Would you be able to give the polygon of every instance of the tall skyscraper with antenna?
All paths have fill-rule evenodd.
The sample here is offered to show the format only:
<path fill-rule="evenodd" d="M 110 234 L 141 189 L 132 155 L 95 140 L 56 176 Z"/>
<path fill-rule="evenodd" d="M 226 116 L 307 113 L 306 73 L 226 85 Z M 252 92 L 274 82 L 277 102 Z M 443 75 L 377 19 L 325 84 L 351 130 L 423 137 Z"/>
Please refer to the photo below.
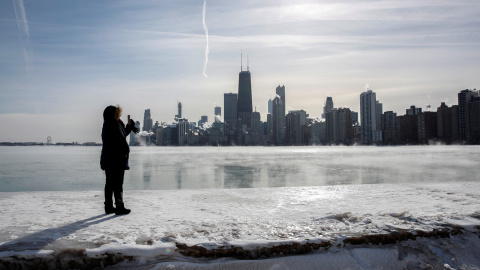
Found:
<path fill-rule="evenodd" d="M 239 74 L 238 97 L 237 112 L 237 117 L 242 119 L 242 123 L 246 124 L 247 128 L 250 128 L 251 124 L 251 116 L 253 111 L 252 108 L 252 98 L 251 79 L 251 75 L 249 71 L 248 58 L 247 56 L 247 70 L 243 72 L 243 54 L 241 54 L 241 71 Z"/>

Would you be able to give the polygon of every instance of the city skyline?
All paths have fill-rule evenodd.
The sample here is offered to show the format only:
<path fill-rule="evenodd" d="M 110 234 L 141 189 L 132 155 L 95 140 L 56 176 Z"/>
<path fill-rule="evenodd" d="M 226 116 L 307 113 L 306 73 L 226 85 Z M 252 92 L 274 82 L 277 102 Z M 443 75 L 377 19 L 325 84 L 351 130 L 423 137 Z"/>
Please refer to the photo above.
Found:
<path fill-rule="evenodd" d="M 223 93 L 237 93 L 240 51 L 249 56 L 253 106 L 261 113 L 262 121 L 266 121 L 268 99 L 275 94 L 276 85 L 285 85 L 288 93 L 286 110 L 304 110 L 312 117 L 321 117 L 326 96 L 333 97 L 336 107 L 347 107 L 356 112 L 360 111 L 359 95 L 368 88 L 373 89 L 384 106 L 382 111 L 392 111 L 401 114 L 412 105 L 425 109 L 426 105 L 436 108 L 443 102 L 452 105 L 457 104 L 457 94 L 460 90 L 478 88 L 478 80 L 480 53 L 478 49 L 480 8 L 474 1 L 416 1 L 316 2 L 304 1 L 293 4 L 270 2 L 216 3 L 198 1 L 129 3 L 125 1 L 107 2 L 84 1 L 80 3 L 55 1 L 44 4 L 31 1 L 16 1 L 0 3 L 0 23 L 2 32 L 0 74 L 0 123 L 7 127 L 0 136 L 0 141 L 39 141 L 51 136 L 56 141 L 99 141 L 103 110 L 106 106 L 120 104 L 124 109 L 123 120 L 130 114 L 135 121 L 142 120 L 144 109 L 152 109 L 152 120 L 169 121 L 177 110 L 177 101 L 182 101 L 184 118 L 196 122 L 203 114 L 213 120 L 214 106 L 223 106 Z"/>

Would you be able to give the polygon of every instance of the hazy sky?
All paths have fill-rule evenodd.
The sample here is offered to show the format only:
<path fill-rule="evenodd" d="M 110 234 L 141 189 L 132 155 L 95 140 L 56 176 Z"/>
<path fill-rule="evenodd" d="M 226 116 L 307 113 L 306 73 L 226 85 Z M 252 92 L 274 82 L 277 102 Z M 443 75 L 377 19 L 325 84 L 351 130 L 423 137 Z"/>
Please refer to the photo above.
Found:
<path fill-rule="evenodd" d="M 128 114 L 143 123 L 143 111 L 149 107 L 154 121 L 171 122 L 176 112 L 177 101 L 182 101 L 184 118 L 197 122 L 202 114 L 212 119 L 215 105 L 223 106 L 223 93 L 237 92 L 240 67 L 240 51 L 244 54 L 243 69 L 247 67 L 247 54 L 252 78 L 253 103 L 265 121 L 268 99 L 274 95 L 276 86 L 285 84 L 287 109 L 304 109 L 312 117 L 320 117 L 326 96 L 332 96 L 335 107 L 347 107 L 359 112 L 359 95 L 368 87 L 375 91 L 385 111 L 392 110 L 401 116 L 410 105 L 424 108 L 429 103 L 435 110 L 443 100 L 451 105 L 457 104 L 457 93 L 463 89 L 480 88 L 480 5 L 478 0 L 350 1 L 207 1 L 204 9 L 204 1 L 121 1 L 49 1 L 15 0 L 0 2 L 0 123 L 2 127 L 0 141 L 45 141 L 50 135 L 54 142 L 90 141 L 101 142 L 102 111 L 108 104 L 124 106 L 124 120 Z M 208 39 L 208 63 L 204 61 Z"/>

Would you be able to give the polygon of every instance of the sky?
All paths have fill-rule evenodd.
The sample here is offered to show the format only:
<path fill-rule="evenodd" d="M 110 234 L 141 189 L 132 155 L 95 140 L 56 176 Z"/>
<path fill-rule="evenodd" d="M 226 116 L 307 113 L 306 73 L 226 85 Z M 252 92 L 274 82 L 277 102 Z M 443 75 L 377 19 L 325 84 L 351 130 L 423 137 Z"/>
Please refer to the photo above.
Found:
<path fill-rule="evenodd" d="M 253 105 L 265 121 L 269 97 L 274 97 L 277 85 L 285 85 L 287 110 L 304 110 L 312 117 L 320 117 L 327 96 L 332 96 L 335 107 L 346 107 L 358 112 L 360 94 L 368 88 L 373 90 L 386 111 L 393 111 L 402 116 L 411 105 L 425 109 L 428 104 L 435 110 L 443 101 L 452 106 L 457 104 L 457 93 L 464 89 L 480 88 L 480 5 L 477 0 L 433 1 L 418 0 L 352 1 L 216 1 L 202 0 L 131 1 L 121 0 L 109 1 L 14 0 L 0 2 L 0 123 L 3 129 L 0 135 L 0 142 L 32 141 L 45 142 L 50 135 L 54 142 L 101 142 L 102 113 L 106 106 L 120 104 L 124 110 L 123 121 L 129 115 L 143 124 L 144 109 L 151 109 L 153 122 L 172 122 L 177 110 L 177 101 L 183 104 L 183 116 L 193 123 L 204 114 L 212 121 L 215 106 L 223 106 L 223 93 L 238 92 L 238 74 L 242 68 L 251 72 Z"/>

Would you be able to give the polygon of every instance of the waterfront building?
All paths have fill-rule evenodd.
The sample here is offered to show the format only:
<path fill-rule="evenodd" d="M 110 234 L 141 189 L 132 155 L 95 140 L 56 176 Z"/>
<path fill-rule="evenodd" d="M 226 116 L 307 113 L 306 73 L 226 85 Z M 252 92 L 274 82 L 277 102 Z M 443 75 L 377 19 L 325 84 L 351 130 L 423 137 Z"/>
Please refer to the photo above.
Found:
<path fill-rule="evenodd" d="M 460 139 L 466 142 L 470 142 L 470 126 L 469 119 L 470 121 L 469 112 L 469 104 L 472 100 L 474 98 L 478 97 L 478 92 L 466 89 L 458 93 L 458 109 L 459 135 Z"/>
<path fill-rule="evenodd" d="M 178 119 L 177 129 L 178 131 L 178 145 L 184 145 L 188 144 L 188 139 L 190 131 L 190 124 L 187 119 L 181 118 L 182 119 Z"/>
<path fill-rule="evenodd" d="M 449 144 L 459 141 L 458 113 L 458 105 L 453 105 L 452 107 L 448 107 L 443 101 L 437 109 L 437 134 L 439 139 L 448 144 Z"/>
<path fill-rule="evenodd" d="M 338 110 L 334 108 L 325 113 L 325 121 L 326 125 L 325 136 L 325 140 L 327 144 L 337 144 L 338 142 L 339 127 L 338 116 Z"/>
<path fill-rule="evenodd" d="M 177 102 L 177 115 L 175 115 L 175 120 L 181 119 L 182 117 L 182 104 L 181 102 Z"/>
<path fill-rule="evenodd" d="M 408 109 L 406 109 L 406 115 L 417 115 L 421 113 L 422 111 L 422 109 L 420 108 L 415 108 L 417 107 L 413 105 Z"/>
<path fill-rule="evenodd" d="M 380 127 L 377 127 L 377 109 L 380 106 L 377 106 L 376 93 L 369 89 L 367 92 L 363 92 L 360 96 L 360 106 L 361 128 L 361 142 L 364 144 L 371 144 L 378 140 L 378 132 L 374 139 L 374 132 L 380 129 Z"/>
<path fill-rule="evenodd" d="M 238 94 L 237 113 L 237 118 L 242 119 L 242 122 L 247 125 L 247 129 L 249 129 L 251 125 L 251 115 L 253 111 L 252 107 L 252 96 L 251 79 L 251 75 L 248 69 L 248 64 L 247 67 L 247 71 L 242 70 L 239 74 Z"/>
<path fill-rule="evenodd" d="M 282 96 L 277 95 L 275 99 L 273 101 L 273 110 L 272 119 L 273 123 L 272 127 L 273 133 L 273 142 L 277 145 L 282 145 L 286 143 L 286 134 L 285 111 L 285 107 L 284 100 L 280 97 Z"/>
<path fill-rule="evenodd" d="M 354 133 L 352 120 L 351 111 L 349 108 L 340 108 L 336 111 L 338 111 L 338 122 L 339 130 L 337 141 L 338 141 L 342 144 L 344 144 L 348 145 L 353 144 L 354 140 Z"/>
<path fill-rule="evenodd" d="M 388 111 L 382 114 L 381 123 L 381 130 L 396 130 L 396 125 L 397 115 L 395 112 L 391 111 Z"/>
<path fill-rule="evenodd" d="M 398 143 L 400 144 L 409 145 L 413 145 L 418 143 L 418 119 L 417 115 L 409 115 L 408 114 L 401 116 L 397 116 L 397 127 Z"/>
<path fill-rule="evenodd" d="M 438 139 L 437 112 L 433 112 L 427 111 L 429 112 L 424 112 L 420 113 L 417 115 L 418 133 L 418 139 L 420 144 L 427 144 L 431 141 L 434 141 Z"/>
<path fill-rule="evenodd" d="M 352 122 L 354 126 L 358 126 L 359 125 L 359 121 L 358 112 L 351 111 L 352 118 Z"/>
<path fill-rule="evenodd" d="M 219 106 L 215 106 L 214 109 L 214 115 L 217 116 L 221 116 L 221 107 Z"/>
<path fill-rule="evenodd" d="M 387 145 L 393 145 L 397 144 L 397 114 L 392 111 L 387 111 L 382 114 L 381 122 L 382 138 L 382 144 Z"/>
<path fill-rule="evenodd" d="M 237 115 L 237 94 L 233 93 L 225 93 L 224 96 L 224 119 L 226 126 L 227 124 L 227 129 L 234 130 L 236 125 Z"/>
<path fill-rule="evenodd" d="M 334 105 L 332 97 L 327 97 L 323 108 L 322 118 L 325 119 L 326 117 L 326 113 L 331 110 L 334 109 Z"/>
<path fill-rule="evenodd" d="M 308 116 L 304 110 L 295 110 L 289 112 L 286 117 L 286 132 L 287 138 L 286 140 L 288 144 L 293 145 L 302 145 L 306 142 L 303 141 L 303 130 L 306 125 L 306 120 Z"/>
<path fill-rule="evenodd" d="M 480 144 L 480 97 L 473 97 L 469 103 L 468 102 L 469 128 L 469 134 L 470 132 L 469 141 L 467 141 L 471 144 Z"/>
<path fill-rule="evenodd" d="M 381 130 L 381 117 L 383 113 L 383 104 L 381 103 L 377 100 L 376 103 L 375 113 L 376 123 L 377 130 Z"/>
<path fill-rule="evenodd" d="M 311 139 L 310 143 L 314 145 L 319 144 L 324 144 L 325 142 L 326 123 L 324 120 L 320 120 L 322 121 L 315 122 L 311 124 Z"/>
<path fill-rule="evenodd" d="M 152 128 L 153 124 L 153 120 L 151 118 L 151 114 L 150 109 L 146 109 L 144 113 L 144 122 L 143 129 L 141 130 L 145 131 L 150 132 Z"/>
<path fill-rule="evenodd" d="M 198 122 L 198 127 L 201 128 L 204 124 L 208 122 L 208 116 L 204 116 L 206 115 L 202 116 L 201 117 L 201 118 Z"/>

